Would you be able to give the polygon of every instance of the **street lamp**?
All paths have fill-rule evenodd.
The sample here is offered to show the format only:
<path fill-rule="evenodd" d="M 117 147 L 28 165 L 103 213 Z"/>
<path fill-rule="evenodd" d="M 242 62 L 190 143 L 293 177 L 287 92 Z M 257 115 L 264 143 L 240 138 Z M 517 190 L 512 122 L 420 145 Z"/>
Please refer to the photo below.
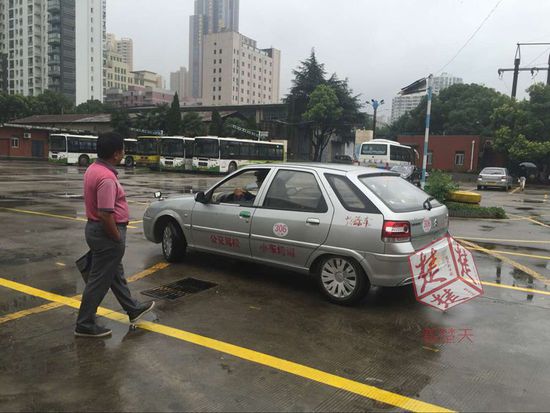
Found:
<path fill-rule="evenodd" d="M 378 107 L 384 104 L 384 100 L 383 99 L 379 101 L 371 98 L 371 102 L 366 101 L 367 105 L 371 104 L 374 110 L 373 119 L 373 140 L 375 139 L 376 135 L 376 133 L 377 111 Z"/>

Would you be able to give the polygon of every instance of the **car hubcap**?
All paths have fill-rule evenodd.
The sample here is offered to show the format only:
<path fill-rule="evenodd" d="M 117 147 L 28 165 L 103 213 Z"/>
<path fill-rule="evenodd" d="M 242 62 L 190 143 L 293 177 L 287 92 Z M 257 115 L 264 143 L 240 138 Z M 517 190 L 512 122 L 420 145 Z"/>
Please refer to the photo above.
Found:
<path fill-rule="evenodd" d="M 351 295 L 355 290 L 357 283 L 357 274 L 352 264 L 347 260 L 339 258 L 332 258 L 326 262 L 323 266 L 321 274 L 322 285 L 329 294 L 337 298 L 345 298 Z"/>
<path fill-rule="evenodd" d="M 164 231 L 163 241 L 164 249 L 166 255 L 170 255 L 171 254 L 172 246 L 172 231 L 170 226 L 167 226 Z"/>

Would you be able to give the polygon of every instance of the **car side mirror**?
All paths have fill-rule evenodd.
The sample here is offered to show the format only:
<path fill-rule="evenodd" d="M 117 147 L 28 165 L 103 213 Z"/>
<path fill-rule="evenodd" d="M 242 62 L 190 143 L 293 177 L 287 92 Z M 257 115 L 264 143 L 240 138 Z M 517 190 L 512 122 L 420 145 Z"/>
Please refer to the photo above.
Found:
<path fill-rule="evenodd" d="M 196 193 L 195 198 L 196 202 L 198 202 L 204 204 L 208 203 L 209 201 L 208 197 L 206 195 L 203 191 L 200 191 Z"/>

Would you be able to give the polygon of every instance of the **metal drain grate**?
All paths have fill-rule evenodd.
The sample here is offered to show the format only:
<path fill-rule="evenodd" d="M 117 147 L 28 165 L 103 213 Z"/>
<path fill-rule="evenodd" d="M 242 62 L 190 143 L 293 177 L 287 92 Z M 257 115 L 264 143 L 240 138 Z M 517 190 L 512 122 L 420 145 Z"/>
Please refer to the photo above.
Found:
<path fill-rule="evenodd" d="M 148 290 L 142 291 L 141 294 L 158 299 L 164 299 L 173 300 L 183 296 L 197 293 L 217 286 L 217 284 L 192 278 L 186 278 L 176 282 L 161 286 Z"/>

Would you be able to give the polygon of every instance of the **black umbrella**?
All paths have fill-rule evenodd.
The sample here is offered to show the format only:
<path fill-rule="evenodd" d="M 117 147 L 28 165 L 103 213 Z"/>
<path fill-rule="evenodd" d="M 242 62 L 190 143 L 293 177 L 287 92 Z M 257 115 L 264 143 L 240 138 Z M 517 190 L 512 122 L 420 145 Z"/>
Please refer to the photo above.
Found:
<path fill-rule="evenodd" d="M 522 162 L 524 163 L 520 163 L 519 166 L 525 168 L 532 168 L 537 169 L 537 167 L 534 163 L 528 162 Z"/>

